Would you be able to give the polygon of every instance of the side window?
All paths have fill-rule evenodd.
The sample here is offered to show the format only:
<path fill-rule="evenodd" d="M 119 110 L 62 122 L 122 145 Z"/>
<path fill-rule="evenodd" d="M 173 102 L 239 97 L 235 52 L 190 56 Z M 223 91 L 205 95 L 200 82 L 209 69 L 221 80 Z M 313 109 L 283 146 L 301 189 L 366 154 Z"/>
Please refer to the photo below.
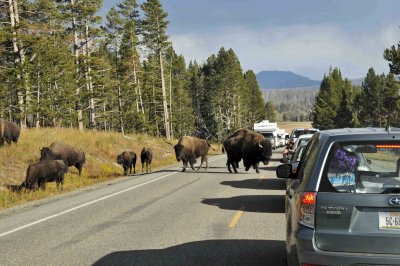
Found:
<path fill-rule="evenodd" d="M 319 137 L 315 134 L 310 140 L 303 155 L 302 154 L 301 161 L 299 166 L 299 170 L 298 179 L 303 180 L 304 176 L 305 176 L 309 175 L 312 170 L 314 164 L 317 157 L 316 147 L 317 147 L 319 141 Z"/>

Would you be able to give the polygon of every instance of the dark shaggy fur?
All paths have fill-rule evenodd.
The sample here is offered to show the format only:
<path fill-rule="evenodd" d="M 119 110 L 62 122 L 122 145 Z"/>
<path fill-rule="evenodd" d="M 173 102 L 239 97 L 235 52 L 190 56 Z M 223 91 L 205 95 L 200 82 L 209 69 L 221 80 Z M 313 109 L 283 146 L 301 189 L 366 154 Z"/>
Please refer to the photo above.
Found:
<path fill-rule="evenodd" d="M 48 160 L 46 161 L 42 161 L 31 164 L 27 167 L 26 177 L 25 181 L 21 184 L 21 188 L 23 187 L 27 189 L 34 189 L 39 186 L 43 191 L 45 188 L 46 182 L 57 182 L 57 189 L 59 188 L 59 184 L 61 184 L 61 190 L 63 187 L 64 179 L 64 175 L 68 170 L 68 166 L 61 160 Z"/>
<path fill-rule="evenodd" d="M 208 160 L 207 156 L 210 145 L 206 140 L 188 136 L 184 136 L 179 139 L 177 144 L 174 147 L 176 158 L 178 162 L 181 161 L 183 162 L 183 168 L 182 172 L 185 171 L 188 164 L 189 163 L 192 169 L 195 170 L 194 167 L 197 158 L 201 157 L 201 163 L 197 170 L 200 169 L 204 162 L 206 162 L 205 170 L 208 168 Z"/>
<path fill-rule="evenodd" d="M 146 173 L 148 173 L 150 167 L 150 174 L 151 172 L 151 166 L 153 155 L 153 153 L 151 149 L 146 147 L 144 147 L 141 152 L 141 157 L 142 171 L 142 175 L 144 171 L 144 166 L 146 163 Z"/>
<path fill-rule="evenodd" d="M 80 176 L 81 174 L 83 165 L 85 162 L 85 156 L 84 152 L 79 149 L 67 144 L 60 142 L 54 142 L 48 147 L 43 147 L 41 150 L 41 156 L 40 161 L 51 160 L 63 160 L 67 166 L 75 166 L 78 170 Z"/>
<path fill-rule="evenodd" d="M 124 151 L 123 153 L 117 156 L 117 163 L 121 165 L 123 165 L 122 166 L 124 170 L 124 175 L 128 175 L 128 170 L 129 168 L 129 173 L 132 174 L 132 166 L 134 170 L 134 175 L 136 172 L 136 168 L 135 170 L 137 157 L 136 155 L 137 154 L 132 151 Z"/>
<path fill-rule="evenodd" d="M 20 126 L 12 122 L 7 121 L 3 119 L 0 119 L 0 146 L 3 146 L 6 141 L 10 146 L 11 142 L 17 143 L 19 138 L 20 132 Z"/>
<path fill-rule="evenodd" d="M 255 169 L 257 173 L 259 173 L 258 166 L 258 162 L 262 162 L 267 165 L 272 155 L 272 146 L 270 142 L 264 138 L 261 134 L 254 132 L 250 130 L 239 130 L 232 135 L 233 137 L 227 139 L 223 144 L 227 153 L 228 159 L 227 164 L 229 172 L 232 172 L 230 166 L 231 164 L 236 174 L 237 172 L 236 168 L 239 162 L 242 158 L 246 172 L 251 166 Z"/>

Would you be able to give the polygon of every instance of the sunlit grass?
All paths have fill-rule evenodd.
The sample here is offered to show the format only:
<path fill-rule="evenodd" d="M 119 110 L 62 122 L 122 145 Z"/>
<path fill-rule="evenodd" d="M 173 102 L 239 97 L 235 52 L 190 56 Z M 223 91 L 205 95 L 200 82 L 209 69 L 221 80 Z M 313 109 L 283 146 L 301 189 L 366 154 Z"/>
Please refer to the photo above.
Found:
<path fill-rule="evenodd" d="M 137 154 L 136 173 L 141 173 L 142 169 L 140 161 L 140 155 L 141 149 L 145 146 L 153 149 L 153 157 L 152 170 L 176 163 L 173 147 L 170 143 L 176 143 L 176 141 L 168 142 L 161 138 L 156 138 L 145 135 L 130 134 L 124 137 L 119 133 L 114 132 L 92 131 L 88 130 L 81 132 L 75 129 L 68 129 L 47 128 L 43 129 L 26 129 L 22 130 L 18 144 L 9 146 L 0 147 L 0 209 L 8 208 L 20 204 L 75 190 L 80 188 L 123 176 L 123 170 L 121 166 L 116 163 L 116 156 L 126 150 L 132 150 Z M 18 186 L 25 180 L 26 170 L 29 164 L 38 161 L 40 157 L 40 147 L 48 146 L 55 140 L 64 142 L 79 148 L 85 152 L 86 160 L 81 177 L 79 177 L 77 169 L 73 167 L 69 167 L 69 171 L 65 176 L 65 182 L 62 190 L 57 188 L 54 182 L 46 184 L 46 190 L 40 190 L 30 191 L 24 190 L 18 191 Z M 221 154 L 220 145 L 212 145 L 213 149 L 210 149 L 210 154 Z"/>

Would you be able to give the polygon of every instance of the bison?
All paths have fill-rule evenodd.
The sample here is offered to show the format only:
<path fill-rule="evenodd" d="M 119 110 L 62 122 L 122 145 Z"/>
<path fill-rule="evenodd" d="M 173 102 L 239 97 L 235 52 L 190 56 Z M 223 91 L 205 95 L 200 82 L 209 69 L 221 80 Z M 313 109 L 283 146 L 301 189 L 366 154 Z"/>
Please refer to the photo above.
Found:
<path fill-rule="evenodd" d="M 144 164 L 146 164 L 146 173 L 148 173 L 149 171 L 149 167 L 150 165 L 150 174 L 151 172 L 151 166 L 153 154 L 152 150 L 150 148 L 144 147 L 141 152 L 141 157 L 142 171 L 142 175 L 144 171 Z"/>
<path fill-rule="evenodd" d="M 5 119 L 0 119 L 0 146 L 3 146 L 6 141 L 10 146 L 11 142 L 17 143 L 19 138 L 20 132 L 20 126 L 12 122 L 4 120 Z"/>
<path fill-rule="evenodd" d="M 259 173 L 258 166 L 258 162 L 262 162 L 267 165 L 272 155 L 272 147 L 271 142 L 265 139 L 261 134 L 248 130 L 239 130 L 233 135 L 224 142 L 224 146 L 227 153 L 228 159 L 227 163 L 228 169 L 231 172 L 230 166 L 231 164 L 236 174 L 237 172 L 236 167 L 239 161 L 243 158 L 244 167 L 247 172 L 251 166 Z"/>
<path fill-rule="evenodd" d="M 67 166 L 75 166 L 78 170 L 80 176 L 81 174 L 83 165 L 85 162 L 85 153 L 79 149 L 67 144 L 60 142 L 54 142 L 48 147 L 43 147 L 41 150 L 41 156 L 40 161 L 51 160 L 63 160 Z"/>
<path fill-rule="evenodd" d="M 238 173 L 237 168 L 239 168 L 239 162 L 241 161 L 242 157 L 241 151 L 236 148 L 240 139 L 247 134 L 248 134 L 249 130 L 245 129 L 239 129 L 231 135 L 228 138 L 223 144 L 223 147 L 227 154 L 227 162 L 226 164 L 230 173 L 232 173 L 230 166 L 232 165 L 233 168 L 235 173 Z"/>
<path fill-rule="evenodd" d="M 208 168 L 208 161 L 207 156 L 210 145 L 207 140 L 197 138 L 189 136 L 182 136 L 178 141 L 178 142 L 174 147 L 176 158 L 179 163 L 182 159 L 183 164 L 183 168 L 182 172 L 185 172 L 188 164 L 189 163 L 192 169 L 195 170 L 193 165 L 196 163 L 197 158 L 201 157 L 201 163 L 197 170 L 200 169 L 204 162 L 206 162 L 205 170 Z"/>
<path fill-rule="evenodd" d="M 40 161 L 29 165 L 27 169 L 25 181 L 21 184 L 20 188 L 33 189 L 40 187 L 43 191 L 45 188 L 46 182 L 56 182 L 57 186 L 57 190 L 59 188 L 59 184 L 61 184 L 61 189 L 63 189 L 64 178 L 64 174 L 68 171 L 68 167 L 63 160 L 47 160 L 45 161 Z"/>
<path fill-rule="evenodd" d="M 124 175 L 128 175 L 128 170 L 129 168 L 129 173 L 132 174 L 132 166 L 134 169 L 134 175 L 136 172 L 135 170 L 137 157 L 135 152 L 131 151 L 125 151 L 118 155 L 117 158 L 117 163 L 121 165 L 123 165 L 122 166 L 124 170 Z"/>

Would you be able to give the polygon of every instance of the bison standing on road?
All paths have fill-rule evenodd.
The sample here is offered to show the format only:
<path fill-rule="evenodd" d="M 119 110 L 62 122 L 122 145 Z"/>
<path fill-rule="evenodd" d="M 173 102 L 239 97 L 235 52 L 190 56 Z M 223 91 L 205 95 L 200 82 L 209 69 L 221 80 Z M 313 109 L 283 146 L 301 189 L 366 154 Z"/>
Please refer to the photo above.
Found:
<path fill-rule="evenodd" d="M 20 133 L 20 126 L 12 122 L 4 120 L 5 119 L 0 119 L 0 146 L 3 146 L 6 141 L 10 146 L 11 142 L 17 143 Z"/>
<path fill-rule="evenodd" d="M 129 173 L 132 174 L 132 166 L 134 169 L 134 175 L 136 172 L 135 170 L 137 157 L 135 152 L 131 151 L 124 151 L 123 153 L 117 156 L 117 163 L 121 165 L 123 165 L 122 166 L 124 170 L 124 175 L 128 175 L 128 170 L 129 168 Z"/>
<path fill-rule="evenodd" d="M 150 148 L 144 147 L 141 152 L 141 159 L 142 169 L 142 173 L 143 175 L 144 168 L 144 164 L 146 164 L 146 173 L 148 173 L 149 171 L 149 167 L 150 165 L 150 174 L 151 172 L 151 166 L 153 154 L 152 150 Z"/>
<path fill-rule="evenodd" d="M 272 147 L 271 142 L 265 139 L 261 134 L 248 130 L 239 130 L 234 134 L 224 142 L 224 146 L 227 153 L 228 159 L 227 163 L 228 169 L 231 173 L 230 165 L 232 165 L 236 174 L 237 172 L 236 167 L 238 162 L 242 159 L 246 170 L 247 172 L 251 166 L 259 173 L 258 166 L 258 162 L 262 162 L 267 165 L 272 155 Z"/>
<path fill-rule="evenodd" d="M 67 144 L 60 142 L 54 142 L 48 147 L 43 147 L 41 150 L 41 156 L 40 161 L 51 160 L 63 160 L 67 166 L 75 166 L 78 170 L 80 176 L 81 174 L 83 165 L 85 162 L 85 156 L 84 152 L 79 149 Z"/>
<path fill-rule="evenodd" d="M 25 181 L 21 184 L 21 188 L 23 187 L 29 189 L 33 189 L 39 186 L 43 191 L 45 188 L 46 182 L 53 182 L 55 181 L 57 185 L 57 189 L 59 188 L 59 184 L 61 184 L 61 189 L 63 189 L 64 178 L 64 174 L 68 171 L 68 167 L 63 160 L 48 160 L 46 161 L 42 161 L 31 164 L 27 167 L 26 177 Z"/>
<path fill-rule="evenodd" d="M 183 164 L 183 168 L 182 172 L 185 172 L 188 162 L 193 170 L 195 170 L 194 167 L 197 158 L 201 157 L 201 163 L 197 170 L 200 169 L 204 162 L 206 162 L 205 170 L 208 168 L 208 161 L 207 156 L 210 145 L 206 140 L 193 137 L 189 136 L 182 136 L 178 141 L 178 142 L 174 147 L 176 158 L 178 162 L 182 160 Z"/>
<path fill-rule="evenodd" d="M 240 149 L 237 149 L 238 142 L 240 141 L 242 137 L 248 134 L 249 130 L 245 129 L 239 129 L 231 135 L 230 135 L 226 141 L 224 141 L 223 146 L 227 154 L 227 162 L 226 164 L 230 173 L 232 173 L 230 166 L 232 166 L 234 170 L 235 173 L 238 173 L 237 168 L 239 167 L 239 163 L 243 157 Z"/>

